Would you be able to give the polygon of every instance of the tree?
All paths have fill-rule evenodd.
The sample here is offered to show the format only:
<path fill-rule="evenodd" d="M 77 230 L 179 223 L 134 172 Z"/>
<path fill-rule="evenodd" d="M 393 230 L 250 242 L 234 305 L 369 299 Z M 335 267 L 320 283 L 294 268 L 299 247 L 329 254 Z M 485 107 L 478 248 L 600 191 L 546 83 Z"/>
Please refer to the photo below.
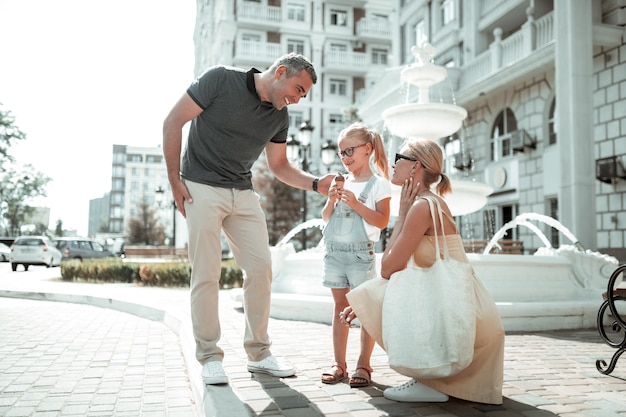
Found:
<path fill-rule="evenodd" d="M 158 218 L 156 215 L 156 209 L 151 207 L 148 203 L 142 202 L 138 207 L 138 217 L 130 219 L 128 223 L 128 244 L 162 245 L 164 243 L 165 233 L 163 225 L 158 224 Z"/>
<path fill-rule="evenodd" d="M 4 111 L 0 109 L 0 167 L 2 167 L 5 162 L 13 162 L 14 158 L 7 152 L 15 141 L 19 140 L 23 140 L 27 137 L 21 130 L 14 125 L 14 118 L 9 111 Z"/>
<path fill-rule="evenodd" d="M 5 169 L 0 180 L 2 187 L 0 190 L 0 199 L 3 203 L 3 208 L 2 215 L 6 221 L 7 225 L 7 234 L 15 236 L 20 234 L 21 227 L 24 223 L 26 218 L 34 213 L 35 208 L 30 205 L 37 197 L 45 197 L 47 193 L 45 188 L 51 179 L 43 174 L 35 170 L 32 165 L 28 164 L 20 169 L 13 166 Z"/>
<path fill-rule="evenodd" d="M 291 229 L 301 221 L 301 209 L 302 205 L 301 196 L 302 191 L 287 185 L 283 183 L 274 177 L 269 170 L 263 157 L 257 161 L 254 168 L 253 183 L 255 189 L 260 196 L 261 206 L 265 212 L 267 221 L 270 245 L 274 245 Z"/>
<path fill-rule="evenodd" d="M 55 234 L 56 237 L 63 237 L 64 235 L 63 224 L 61 219 L 58 219 L 56 223 Z"/>

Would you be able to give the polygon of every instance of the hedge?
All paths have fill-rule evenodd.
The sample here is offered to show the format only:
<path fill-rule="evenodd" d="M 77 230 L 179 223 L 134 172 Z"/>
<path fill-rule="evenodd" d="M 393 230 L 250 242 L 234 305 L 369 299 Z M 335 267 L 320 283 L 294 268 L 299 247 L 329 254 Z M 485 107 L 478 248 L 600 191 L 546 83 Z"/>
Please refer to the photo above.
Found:
<path fill-rule="evenodd" d="M 156 262 L 124 261 L 120 259 L 106 258 L 107 259 L 76 260 L 62 261 L 61 266 L 61 276 L 63 280 L 81 282 L 110 283 L 135 283 L 139 285 L 144 285 L 166 287 L 189 287 L 191 272 L 191 266 L 188 261 Z M 220 288 L 224 289 L 241 287 L 243 283 L 243 272 L 232 259 L 222 260 L 220 282 Z"/>

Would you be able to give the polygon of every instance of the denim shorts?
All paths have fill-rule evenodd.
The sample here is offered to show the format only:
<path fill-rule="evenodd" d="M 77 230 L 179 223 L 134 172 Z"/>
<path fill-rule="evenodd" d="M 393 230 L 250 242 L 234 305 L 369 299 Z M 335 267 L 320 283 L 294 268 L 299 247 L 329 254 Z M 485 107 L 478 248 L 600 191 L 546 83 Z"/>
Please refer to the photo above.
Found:
<path fill-rule="evenodd" d="M 324 258 L 324 271 L 323 286 L 330 288 L 348 288 L 352 289 L 370 279 L 375 277 L 376 271 L 376 257 L 373 242 L 365 242 L 356 246 L 362 245 L 362 247 L 342 247 L 338 248 L 337 245 L 327 243 Z M 340 245 L 353 245 L 351 244 L 337 244 Z"/>

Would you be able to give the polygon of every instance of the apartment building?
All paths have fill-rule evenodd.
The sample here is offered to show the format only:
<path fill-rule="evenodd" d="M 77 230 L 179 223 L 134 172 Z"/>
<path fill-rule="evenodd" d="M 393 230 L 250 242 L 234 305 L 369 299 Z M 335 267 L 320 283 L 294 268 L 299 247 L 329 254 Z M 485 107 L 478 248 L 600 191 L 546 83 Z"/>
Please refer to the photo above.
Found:
<path fill-rule="evenodd" d="M 123 145 L 113 145 L 112 164 L 111 190 L 108 197 L 109 203 L 109 236 L 123 237 L 127 231 L 128 220 L 139 217 L 139 211 L 142 204 L 146 204 L 155 209 L 161 223 L 164 227 L 168 240 L 172 240 L 172 232 L 177 234 L 182 233 L 179 227 L 178 231 L 173 223 L 180 223 L 179 214 L 174 214 L 171 196 L 162 149 L 161 147 L 135 147 Z M 176 243 L 177 247 L 185 245 L 187 241 L 183 236 Z"/>
<path fill-rule="evenodd" d="M 296 105 L 289 106 L 290 120 L 290 134 L 297 139 L 301 124 L 308 121 L 313 128 L 310 147 L 310 171 L 326 172 L 327 168 L 321 161 L 321 147 L 328 141 L 335 143 L 340 130 L 347 125 L 354 115 L 354 105 L 360 95 L 380 77 L 390 63 L 391 46 L 391 3 L 386 0 L 371 1 L 273 0 L 197 0 L 197 23 L 194 37 L 196 56 L 195 72 L 197 76 L 209 66 L 220 64 L 246 68 L 255 67 L 262 71 L 270 66 L 279 56 L 291 52 L 301 53 L 311 59 L 316 68 L 318 79 L 307 98 Z M 337 158 L 335 167 L 342 166 Z"/>
<path fill-rule="evenodd" d="M 626 161 L 626 2 L 618 0 L 502 0 L 443 0 L 439 1 L 397 0 L 395 4 L 394 52 L 403 58 L 399 68 L 414 62 L 409 48 L 425 37 L 436 49 L 435 64 L 446 66 L 457 104 L 465 108 L 468 115 L 459 134 L 440 139 L 447 152 L 448 173 L 491 185 L 494 189 L 484 209 L 458 220 L 472 237 L 487 238 L 520 213 L 540 213 L 556 218 L 571 231 L 584 247 L 615 255 L 622 261 L 626 260 L 625 242 L 626 220 L 626 185 L 623 165 Z M 368 124 L 383 126 L 381 115 L 391 91 L 403 88 L 389 80 L 398 76 L 398 68 L 391 68 L 358 107 Z M 533 249 L 544 245 L 539 236 L 528 228 L 518 227 L 507 236 L 523 240 L 526 248 Z M 553 246 L 570 241 L 549 226 L 540 226 Z"/>
<path fill-rule="evenodd" d="M 425 39 L 436 48 L 435 63 L 446 68 L 453 101 L 469 112 L 460 132 L 439 140 L 447 153 L 447 174 L 490 185 L 494 190 L 483 209 L 458 219 L 466 238 L 486 239 L 521 213 L 539 213 L 560 220 L 587 249 L 603 251 L 626 261 L 626 175 L 623 167 L 626 162 L 626 0 L 391 0 L 387 1 L 259 0 L 198 0 L 195 36 L 196 76 L 209 66 L 219 64 L 265 69 L 281 54 L 295 51 L 311 58 L 320 78 L 308 97 L 290 108 L 292 135 L 297 138 L 301 124 L 308 121 L 313 128 L 310 150 L 310 171 L 325 172 L 320 150 L 327 141 L 335 142 L 339 131 L 356 116 L 384 134 L 391 155 L 403 140 L 388 133 L 381 115 L 386 108 L 408 97 L 399 80 L 400 70 L 415 61 L 410 48 Z M 516 227 L 505 236 L 522 240 L 528 252 L 546 243 L 528 228 Z M 570 243 L 561 232 L 543 224 L 539 226 L 551 244 Z M 332 169 L 341 167 L 337 159 Z"/>

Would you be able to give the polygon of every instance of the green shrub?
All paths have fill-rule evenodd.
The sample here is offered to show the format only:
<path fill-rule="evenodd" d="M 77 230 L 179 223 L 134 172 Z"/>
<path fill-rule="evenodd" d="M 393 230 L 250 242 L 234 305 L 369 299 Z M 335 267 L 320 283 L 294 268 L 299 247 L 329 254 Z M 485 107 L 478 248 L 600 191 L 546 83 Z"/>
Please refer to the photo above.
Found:
<path fill-rule="evenodd" d="M 143 285 L 166 287 L 189 287 L 191 272 L 191 265 L 188 261 L 152 262 L 124 261 L 120 259 L 110 259 L 96 259 L 81 261 L 76 260 L 64 261 L 61 265 L 61 276 L 63 280 L 75 281 L 109 283 L 118 282 L 130 283 L 134 282 Z M 243 280 L 243 272 L 232 259 L 222 261 L 220 281 L 220 288 L 237 288 L 242 286 Z"/>

